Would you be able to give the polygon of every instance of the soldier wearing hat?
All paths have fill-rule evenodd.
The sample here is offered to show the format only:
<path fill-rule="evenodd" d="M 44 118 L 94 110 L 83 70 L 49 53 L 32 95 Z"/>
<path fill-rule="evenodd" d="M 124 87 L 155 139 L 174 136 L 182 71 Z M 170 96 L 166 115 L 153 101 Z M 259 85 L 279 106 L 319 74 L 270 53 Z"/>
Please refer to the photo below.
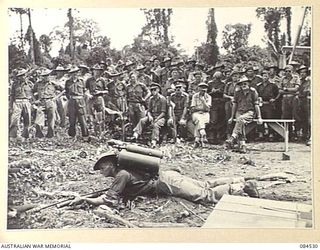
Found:
<path fill-rule="evenodd" d="M 209 132 L 208 136 L 209 142 L 210 140 L 214 143 L 218 143 L 223 140 L 225 140 L 226 125 L 225 110 L 225 100 L 223 96 L 225 85 L 225 83 L 222 79 L 223 76 L 221 71 L 216 71 L 213 75 L 213 79 L 208 82 L 208 92 L 210 96 L 211 94 L 212 102 L 210 112 L 210 122 L 208 128 Z"/>
<path fill-rule="evenodd" d="M 192 115 L 192 120 L 195 126 L 194 129 L 195 147 L 204 146 L 204 143 L 207 142 L 206 132 L 205 129 L 210 120 L 210 110 L 212 102 L 212 98 L 211 97 L 207 92 L 208 86 L 205 82 L 201 82 L 198 86 L 199 91 L 195 93 L 192 97 L 191 103 L 190 107 Z"/>
<path fill-rule="evenodd" d="M 156 57 L 154 57 L 152 61 L 153 64 L 151 72 L 152 71 L 154 73 L 153 80 L 153 82 L 160 83 L 160 79 L 161 71 L 162 70 L 160 60 Z"/>
<path fill-rule="evenodd" d="M 145 73 L 146 67 L 145 65 L 138 65 L 136 69 L 137 75 L 137 79 L 138 81 L 144 83 L 148 88 L 151 85 L 152 81 L 152 76 L 150 76 Z"/>
<path fill-rule="evenodd" d="M 85 82 L 92 76 L 90 70 L 90 69 L 87 65 L 83 64 L 81 64 L 77 67 L 80 69 L 80 74 L 83 81 Z"/>
<path fill-rule="evenodd" d="M 301 85 L 300 79 L 298 75 L 294 74 L 293 73 L 293 66 L 289 65 L 288 64 L 285 68 L 285 73 L 284 77 L 281 78 L 280 83 L 279 93 L 276 99 L 280 98 L 281 95 L 282 99 L 282 119 L 294 119 L 294 115 L 296 111 L 297 105 L 297 100 L 296 95 L 300 85 Z M 296 138 L 296 133 L 293 131 L 292 124 L 289 124 L 289 139 L 292 140 Z"/>
<path fill-rule="evenodd" d="M 297 127 L 302 129 L 302 140 L 304 140 L 309 147 L 311 144 L 311 79 L 309 70 L 306 66 L 302 65 L 297 71 L 300 75 L 300 79 L 301 83 L 298 90 L 299 105 L 297 114 L 296 119 L 299 117 L 298 121 L 301 123 Z"/>
<path fill-rule="evenodd" d="M 63 89 L 65 88 L 65 83 L 68 78 L 67 78 L 66 74 L 65 74 L 68 70 L 63 67 L 64 66 L 58 65 L 54 71 L 53 71 L 55 74 L 52 80 L 55 84 L 59 86 Z M 56 99 L 57 112 L 58 112 L 59 117 L 57 117 L 60 121 L 60 127 L 65 127 L 66 119 L 66 108 L 65 101 L 66 103 L 66 98 L 63 94 L 62 96 Z"/>
<path fill-rule="evenodd" d="M 78 120 L 81 128 L 82 135 L 86 141 L 89 135 L 86 119 L 86 105 L 85 101 L 84 96 L 86 92 L 86 86 L 84 81 L 79 75 L 80 68 L 74 66 L 69 70 L 70 78 L 66 82 L 65 89 L 68 100 L 68 110 L 69 124 L 68 135 L 72 137 L 76 137 L 76 126 Z"/>
<path fill-rule="evenodd" d="M 201 181 L 196 180 L 182 175 L 178 172 L 174 170 L 158 171 L 157 175 L 151 175 L 145 172 L 130 168 L 120 160 L 119 154 L 113 152 L 109 152 L 101 155 L 94 165 L 93 170 L 98 171 L 105 177 L 110 177 L 114 178 L 110 188 L 103 195 L 93 198 L 81 197 L 77 197 L 68 204 L 71 205 L 77 205 L 82 202 L 86 202 L 94 206 L 105 205 L 115 208 L 119 208 L 121 199 L 125 201 L 132 200 L 138 196 L 148 196 L 155 197 L 159 195 L 164 196 L 170 196 L 182 198 L 192 202 L 204 204 L 217 204 L 224 194 L 233 195 L 241 195 L 259 198 L 256 181 L 252 180 L 245 181 L 245 177 L 225 177 Z M 140 154 L 132 153 L 136 156 Z"/>
<path fill-rule="evenodd" d="M 188 58 L 185 63 L 184 78 L 190 80 L 190 81 L 193 80 L 191 76 L 192 72 L 194 72 L 195 69 L 194 68 L 196 61 L 196 60 L 192 58 Z"/>
<path fill-rule="evenodd" d="M 108 93 L 106 80 L 102 77 L 103 69 L 99 64 L 95 64 L 91 69 L 93 73 L 93 76 L 89 78 L 86 82 L 86 89 L 88 89 L 89 93 L 87 93 L 88 99 L 89 114 L 93 119 L 94 125 L 94 129 L 96 136 L 100 136 L 104 129 L 105 113 L 104 109 L 105 107 L 104 96 Z"/>
<path fill-rule="evenodd" d="M 62 91 L 64 87 L 58 85 L 54 82 L 49 80 L 49 76 L 52 71 L 48 69 L 44 69 L 40 75 L 40 81 L 36 82 L 33 90 L 34 94 L 37 98 L 38 105 L 36 109 L 36 115 L 35 122 L 36 132 L 35 136 L 39 138 L 44 137 L 42 130 L 45 124 L 45 117 L 47 117 L 48 130 L 46 137 L 51 139 L 54 135 L 54 128 L 56 116 L 56 99 L 55 95 L 58 90 Z"/>
<path fill-rule="evenodd" d="M 278 76 L 279 68 L 275 64 L 271 64 L 267 69 L 269 72 L 269 77 L 268 81 L 271 83 L 275 84 L 278 88 L 279 90 L 280 86 L 280 82 L 281 78 Z M 275 100 L 272 100 L 274 107 L 275 107 L 274 112 L 274 118 L 277 119 L 281 119 L 282 113 L 281 109 L 282 103 L 282 96 L 278 95 L 278 98 L 275 98 Z"/>
<path fill-rule="evenodd" d="M 11 122 L 10 120 L 9 133 L 10 137 L 17 138 L 18 134 L 19 123 L 22 115 L 24 127 L 22 134 L 22 137 L 27 138 L 29 137 L 29 127 L 31 124 L 31 105 L 30 101 L 33 97 L 32 91 L 33 87 L 33 83 L 26 78 L 27 69 L 18 69 L 16 76 L 13 81 L 11 88 L 10 97 L 10 107 L 12 107 Z"/>
<path fill-rule="evenodd" d="M 123 72 L 124 68 L 124 64 L 125 65 L 123 61 L 120 59 L 117 63 L 115 67 L 115 71 L 116 70 L 119 72 Z"/>
<path fill-rule="evenodd" d="M 164 92 L 165 90 L 165 85 L 170 76 L 170 67 L 172 59 L 168 57 L 166 57 L 163 61 L 163 66 L 160 72 L 159 79 L 160 80 L 159 83 Z"/>
<path fill-rule="evenodd" d="M 157 142 L 159 142 L 160 130 L 165 124 L 165 119 L 167 108 L 167 103 L 166 98 L 162 95 L 160 94 L 161 88 L 159 84 L 155 83 L 153 83 L 150 87 L 151 92 L 151 96 L 148 103 L 148 107 L 147 116 L 143 118 L 141 118 L 137 125 L 134 129 L 134 136 L 133 134 L 134 139 L 137 139 L 142 133 L 142 132 L 146 125 L 151 125 L 152 127 L 152 132 L 151 145 L 153 148 L 156 147 Z"/>
<path fill-rule="evenodd" d="M 230 118 L 232 113 L 232 109 L 233 103 L 234 94 L 238 87 L 237 84 L 239 80 L 240 76 L 240 72 L 236 70 L 233 70 L 230 75 L 231 79 L 231 81 L 227 82 L 225 86 L 224 91 L 223 97 L 225 98 L 225 109 L 226 123 Z M 228 139 L 231 135 L 233 128 L 233 123 L 227 125 L 227 137 Z"/>
<path fill-rule="evenodd" d="M 269 79 L 269 71 L 263 69 L 262 74 L 262 83 L 257 86 L 257 90 L 258 94 L 261 99 L 262 103 L 261 102 L 262 106 L 260 107 L 261 111 L 261 115 L 263 119 L 276 119 L 275 114 L 275 99 L 278 95 L 279 90 L 276 84 L 270 82 Z M 263 139 L 263 136 L 269 136 L 273 137 L 275 133 L 272 133 L 269 129 L 269 134 L 266 134 L 265 128 L 268 128 L 266 127 L 260 126 L 259 129 L 259 138 Z"/>
<path fill-rule="evenodd" d="M 245 69 L 246 75 L 246 76 L 249 80 L 249 87 L 252 87 L 256 89 L 258 84 L 261 82 L 262 82 L 262 78 L 257 75 L 254 70 L 254 67 L 250 66 Z"/>
<path fill-rule="evenodd" d="M 188 85 L 187 91 L 189 95 L 190 96 L 191 96 L 197 92 L 198 90 L 198 86 L 201 82 L 205 82 L 204 81 L 202 77 L 203 76 L 201 71 L 196 71 L 194 72 L 193 73 L 193 79 L 195 80 L 189 81 L 188 79 L 189 84 Z"/>
<path fill-rule="evenodd" d="M 126 94 L 128 105 L 128 107 L 129 119 L 132 124 L 133 127 L 136 127 L 139 121 L 144 117 L 145 117 L 145 104 L 149 97 L 150 97 L 151 93 L 150 91 L 144 83 L 138 81 L 137 78 L 137 74 L 135 73 L 131 73 L 130 76 L 129 83 L 126 87 Z"/>
<path fill-rule="evenodd" d="M 240 88 L 235 92 L 233 100 L 232 112 L 231 117 L 228 121 L 229 124 L 231 124 L 235 118 L 236 122 L 232 134 L 230 138 L 226 140 L 226 144 L 227 148 L 233 148 L 234 144 L 238 141 L 240 145 L 239 146 L 239 152 L 246 153 L 245 138 L 245 124 L 252 122 L 253 119 L 256 115 L 258 119 L 258 124 L 262 124 L 262 119 L 258 101 L 258 95 L 257 91 L 253 88 L 249 86 L 250 80 L 244 76 L 240 80 L 237 84 Z"/>
<path fill-rule="evenodd" d="M 170 96 L 170 100 L 172 111 L 172 117 L 169 117 L 168 121 L 167 122 L 169 129 L 170 127 L 175 141 L 176 141 L 177 138 L 179 140 L 183 138 L 185 139 L 187 136 L 186 126 L 187 122 L 187 114 L 189 102 L 189 96 L 184 90 L 186 82 L 182 79 L 179 79 L 174 82 L 174 91 Z"/>
<path fill-rule="evenodd" d="M 180 79 L 180 75 L 179 71 L 177 67 L 174 67 L 170 69 L 170 76 L 162 89 L 163 96 L 164 95 L 166 95 L 168 89 L 174 89 L 174 83 Z"/>

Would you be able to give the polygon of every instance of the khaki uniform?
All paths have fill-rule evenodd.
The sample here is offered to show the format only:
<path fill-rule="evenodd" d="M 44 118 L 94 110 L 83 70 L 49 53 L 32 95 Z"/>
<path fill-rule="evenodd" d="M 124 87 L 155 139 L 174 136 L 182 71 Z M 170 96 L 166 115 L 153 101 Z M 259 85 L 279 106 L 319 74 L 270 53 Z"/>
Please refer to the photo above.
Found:
<path fill-rule="evenodd" d="M 76 125 L 77 121 L 79 121 L 81 129 L 82 134 L 83 138 L 89 136 L 86 120 L 86 105 L 84 97 L 85 91 L 86 90 L 85 85 L 83 80 L 79 78 L 74 79 L 76 80 L 68 79 L 66 82 L 65 89 L 67 98 L 69 99 L 68 104 L 69 127 L 68 133 L 70 137 L 75 137 L 76 133 Z"/>
<path fill-rule="evenodd" d="M 10 124 L 9 129 L 9 133 L 10 137 L 17 138 L 20 118 L 22 115 L 24 127 L 22 134 L 23 137 L 28 138 L 29 136 L 29 128 L 31 124 L 31 105 L 30 101 L 32 98 L 33 82 L 26 80 L 20 80 L 18 79 L 13 82 L 11 89 L 11 94 L 10 92 L 12 103 L 12 112 Z"/>

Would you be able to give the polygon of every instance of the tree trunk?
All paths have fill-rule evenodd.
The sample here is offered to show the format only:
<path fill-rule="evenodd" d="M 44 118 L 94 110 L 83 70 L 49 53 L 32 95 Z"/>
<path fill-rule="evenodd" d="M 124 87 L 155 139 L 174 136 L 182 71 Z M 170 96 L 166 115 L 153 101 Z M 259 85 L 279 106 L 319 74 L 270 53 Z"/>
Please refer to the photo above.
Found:
<path fill-rule="evenodd" d="M 169 44 L 168 29 L 168 24 L 169 12 L 167 16 L 166 13 L 165 9 L 162 9 L 162 17 L 163 21 L 164 37 L 164 42 L 167 48 Z"/>
<path fill-rule="evenodd" d="M 22 50 L 24 50 L 24 44 L 23 29 L 22 14 L 23 13 L 19 13 L 20 21 L 20 45 Z"/>
<path fill-rule="evenodd" d="M 291 45 L 291 7 L 287 7 L 285 10 L 286 17 L 287 27 L 287 39 L 288 39 L 287 41 L 288 45 Z"/>
<path fill-rule="evenodd" d="M 72 10 L 70 7 L 68 10 L 69 25 L 70 39 L 69 37 L 70 41 L 70 56 L 73 62 L 74 58 L 74 44 L 73 29 L 74 29 L 73 24 Z"/>
<path fill-rule="evenodd" d="M 30 55 L 31 63 L 34 64 L 35 64 L 35 59 L 34 44 L 33 33 L 34 33 L 32 28 L 31 17 L 31 12 L 29 7 L 27 14 L 28 13 L 29 24 L 30 30 L 29 34 L 30 38 Z"/>

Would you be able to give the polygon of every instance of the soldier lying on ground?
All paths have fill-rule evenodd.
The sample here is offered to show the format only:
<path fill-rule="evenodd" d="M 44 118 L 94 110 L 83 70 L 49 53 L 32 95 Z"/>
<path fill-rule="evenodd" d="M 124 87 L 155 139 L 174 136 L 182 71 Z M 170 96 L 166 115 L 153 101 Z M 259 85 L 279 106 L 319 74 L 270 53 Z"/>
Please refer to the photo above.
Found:
<path fill-rule="evenodd" d="M 113 177 L 114 179 L 109 189 L 101 196 L 94 198 L 77 197 L 69 203 L 75 205 L 85 201 L 90 204 L 98 206 L 99 205 L 117 206 L 121 197 L 124 200 L 132 200 L 138 196 L 154 196 L 159 195 L 180 197 L 193 202 L 205 204 L 215 204 L 221 199 L 224 194 L 237 195 L 243 195 L 253 197 L 259 197 L 255 181 L 245 181 L 244 177 L 230 178 L 220 178 L 212 180 L 200 181 L 182 175 L 177 171 L 172 170 L 166 171 L 161 171 L 157 175 L 151 175 L 147 171 L 135 170 L 127 168 L 124 164 L 119 164 L 118 155 L 112 152 L 101 156 L 94 166 L 94 170 L 99 170 L 102 175 L 106 177 Z M 133 168 L 138 165 L 132 164 Z"/>

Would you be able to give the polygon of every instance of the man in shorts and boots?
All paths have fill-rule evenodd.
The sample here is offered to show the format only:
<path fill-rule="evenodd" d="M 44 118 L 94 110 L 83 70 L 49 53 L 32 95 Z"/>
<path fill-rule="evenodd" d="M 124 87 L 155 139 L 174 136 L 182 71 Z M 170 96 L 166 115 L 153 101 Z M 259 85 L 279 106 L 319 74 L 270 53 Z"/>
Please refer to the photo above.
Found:
<path fill-rule="evenodd" d="M 226 142 L 226 148 L 229 149 L 234 147 L 235 143 L 239 142 L 239 153 L 246 153 L 245 138 L 245 125 L 253 121 L 254 116 L 256 115 L 258 119 L 258 124 L 262 124 L 262 120 L 258 100 L 258 95 L 257 91 L 253 88 L 249 86 L 249 79 L 246 77 L 242 77 L 238 83 L 239 89 L 235 92 L 233 102 L 231 118 L 227 121 L 230 125 L 236 117 L 236 122 L 231 136 Z"/>

